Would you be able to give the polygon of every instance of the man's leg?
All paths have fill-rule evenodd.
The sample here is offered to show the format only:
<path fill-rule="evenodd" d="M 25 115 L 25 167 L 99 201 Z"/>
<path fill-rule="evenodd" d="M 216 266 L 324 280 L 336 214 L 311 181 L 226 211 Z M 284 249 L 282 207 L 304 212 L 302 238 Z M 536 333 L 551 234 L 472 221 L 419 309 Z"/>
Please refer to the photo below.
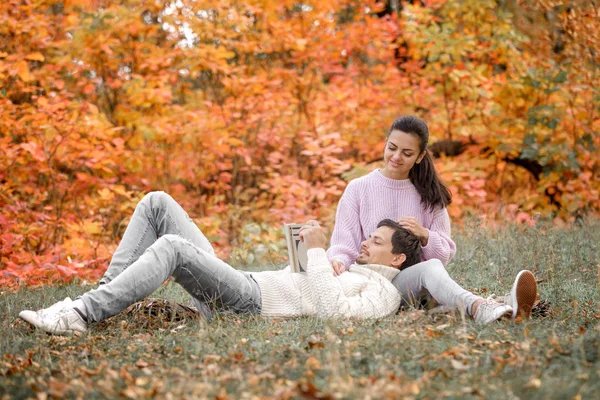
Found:
<path fill-rule="evenodd" d="M 442 263 L 436 259 L 432 259 L 412 266 L 403 270 L 394 278 L 393 283 L 400 292 L 402 296 L 402 305 L 416 305 L 422 300 L 424 295 L 428 294 L 437 302 L 441 305 L 448 306 L 455 306 L 460 308 L 468 315 L 473 315 L 472 311 L 472 307 L 475 302 L 481 298 L 459 286 L 456 282 L 452 280 Z"/>
<path fill-rule="evenodd" d="M 128 268 L 110 282 L 84 294 L 75 301 L 65 300 L 45 309 L 37 311 L 24 310 L 18 316 L 38 328 L 53 334 L 70 334 L 76 332 L 86 332 L 88 322 L 99 321 L 116 314 L 130 305 L 154 292 L 170 275 L 190 293 L 205 302 L 211 302 L 220 308 L 229 309 L 239 313 L 260 313 L 261 305 L 261 294 L 258 285 L 251 275 L 234 269 L 213 255 L 177 235 L 164 235 L 151 246 Z"/>
<path fill-rule="evenodd" d="M 195 298 L 205 303 L 214 304 L 217 308 L 228 309 L 238 313 L 260 313 L 261 299 L 259 286 L 249 274 L 236 270 L 208 251 L 177 235 L 168 234 L 161 237 L 142 254 L 137 260 L 110 282 L 82 295 L 80 299 L 86 307 L 84 311 L 88 322 L 100 321 L 118 313 L 130 305 L 150 295 L 170 276 Z"/>
<path fill-rule="evenodd" d="M 208 253 L 214 255 L 214 250 L 208 240 L 180 205 L 170 196 L 164 192 L 150 192 L 138 203 L 121 241 L 114 254 L 108 268 L 100 282 L 102 284 L 110 282 L 136 261 L 144 252 L 150 246 L 163 235 L 174 234 L 181 236 Z"/>

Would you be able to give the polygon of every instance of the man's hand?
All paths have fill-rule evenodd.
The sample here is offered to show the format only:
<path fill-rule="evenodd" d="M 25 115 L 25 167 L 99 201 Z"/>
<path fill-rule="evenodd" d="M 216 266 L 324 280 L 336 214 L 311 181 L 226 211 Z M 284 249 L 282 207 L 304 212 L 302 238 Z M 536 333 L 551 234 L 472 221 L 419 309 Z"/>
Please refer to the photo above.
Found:
<path fill-rule="evenodd" d="M 317 221 L 311 220 L 302 226 L 298 233 L 302 241 L 304 242 L 307 249 L 317 248 L 321 248 L 325 249 L 327 245 L 327 240 L 323 231 Z"/>
<path fill-rule="evenodd" d="M 415 218 L 411 217 L 404 217 L 398 221 L 398 224 L 410 232 L 418 238 L 421 242 L 421 246 L 426 246 L 428 242 L 429 235 L 429 231 L 420 224 Z"/>

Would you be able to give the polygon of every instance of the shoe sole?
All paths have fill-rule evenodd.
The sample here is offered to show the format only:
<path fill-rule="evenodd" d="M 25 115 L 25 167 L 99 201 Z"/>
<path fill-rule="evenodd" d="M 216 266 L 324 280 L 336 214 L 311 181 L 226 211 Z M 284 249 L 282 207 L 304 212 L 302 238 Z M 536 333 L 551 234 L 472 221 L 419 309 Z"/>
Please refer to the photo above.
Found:
<path fill-rule="evenodd" d="M 515 306 L 512 317 L 514 319 L 518 316 L 524 319 L 529 319 L 531 315 L 531 312 L 537 297 L 537 284 L 533 273 L 527 270 L 524 270 L 519 272 L 513 286 L 513 291 L 516 295 L 516 299 L 513 299 Z"/>

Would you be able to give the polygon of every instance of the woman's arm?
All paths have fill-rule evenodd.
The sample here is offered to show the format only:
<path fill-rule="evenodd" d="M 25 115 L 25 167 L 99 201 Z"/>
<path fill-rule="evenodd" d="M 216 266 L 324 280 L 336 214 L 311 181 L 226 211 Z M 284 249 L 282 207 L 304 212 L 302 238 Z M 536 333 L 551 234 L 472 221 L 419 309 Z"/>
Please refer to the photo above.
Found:
<path fill-rule="evenodd" d="M 331 238 L 330 247 L 327 253 L 328 259 L 332 261 L 336 260 L 340 262 L 346 267 L 353 263 L 358 255 L 363 237 L 359 213 L 359 199 L 356 187 L 351 181 L 343 193 L 338 205 L 336 215 L 334 230 Z"/>
<path fill-rule="evenodd" d="M 429 233 L 426 246 L 422 246 L 423 256 L 423 260 L 439 259 L 445 267 L 456 253 L 456 246 L 454 242 L 451 238 L 451 229 L 449 216 L 446 208 L 436 208 L 433 212 L 433 216 L 431 225 L 428 229 Z"/>

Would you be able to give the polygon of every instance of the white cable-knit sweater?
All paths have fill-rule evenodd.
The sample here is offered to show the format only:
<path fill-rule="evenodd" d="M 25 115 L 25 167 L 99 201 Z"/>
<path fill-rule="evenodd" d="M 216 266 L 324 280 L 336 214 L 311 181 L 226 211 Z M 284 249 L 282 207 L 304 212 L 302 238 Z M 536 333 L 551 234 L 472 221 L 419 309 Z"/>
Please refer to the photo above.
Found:
<path fill-rule="evenodd" d="M 382 317 L 395 313 L 399 308 L 401 296 L 391 281 L 400 271 L 384 265 L 351 265 L 349 271 L 335 277 L 331 264 L 324 249 L 309 249 L 306 273 L 292 273 L 289 266 L 282 270 L 251 273 L 261 289 L 262 306 L 261 315 L 269 317 L 290 317 L 306 315 L 314 315 L 320 317 L 342 317 L 373 318 Z"/>

